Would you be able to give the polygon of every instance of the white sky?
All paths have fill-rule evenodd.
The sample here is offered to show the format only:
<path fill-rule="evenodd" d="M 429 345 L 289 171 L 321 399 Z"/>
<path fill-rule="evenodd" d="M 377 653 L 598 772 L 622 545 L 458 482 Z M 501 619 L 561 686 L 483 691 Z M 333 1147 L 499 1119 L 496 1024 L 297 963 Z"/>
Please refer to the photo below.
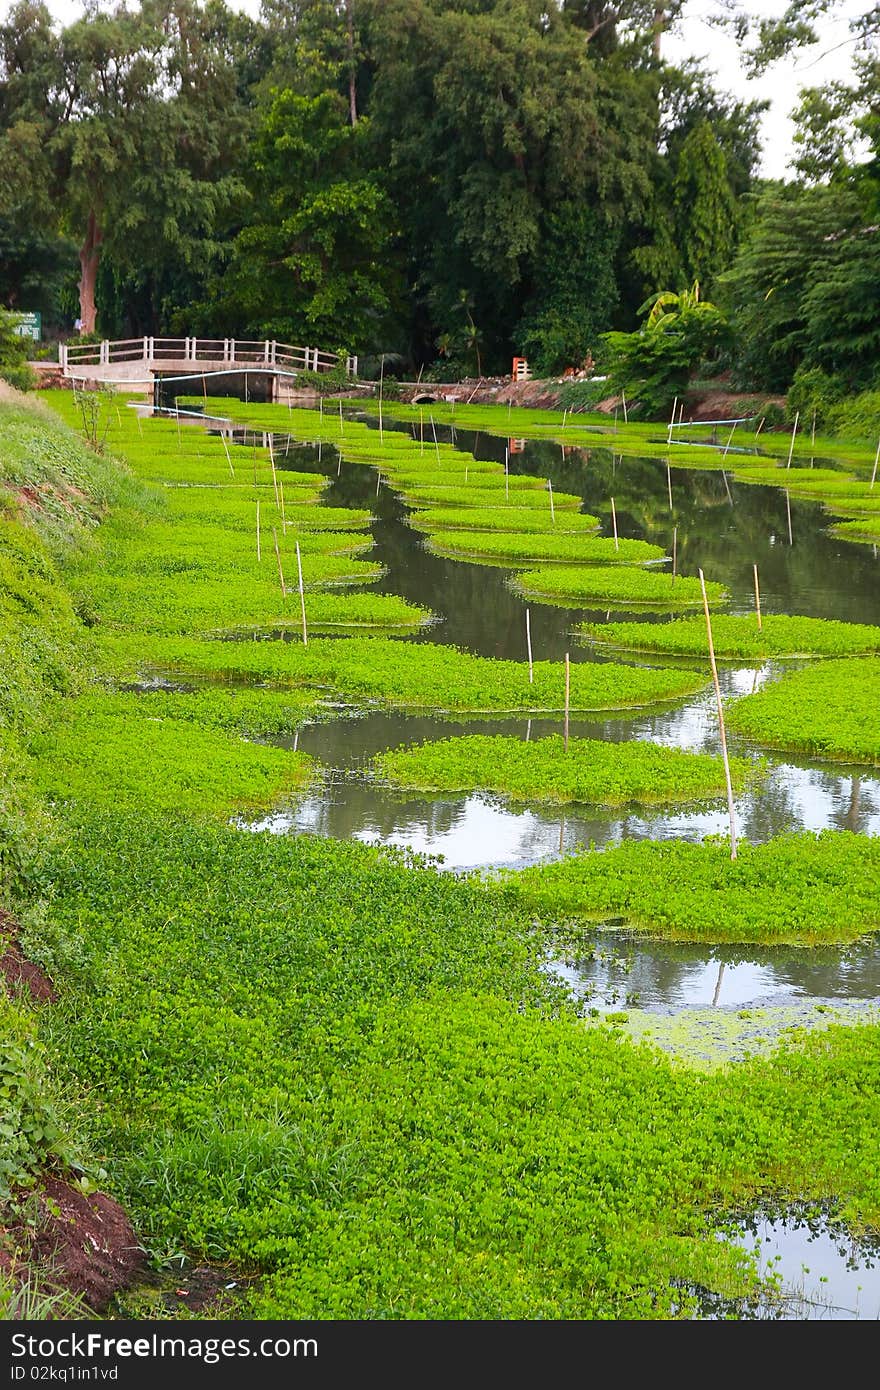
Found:
<path fill-rule="evenodd" d="M 704 17 L 713 12 L 712 0 L 685 0 L 685 16 L 680 20 L 677 34 L 664 36 L 664 55 L 673 62 L 689 55 L 706 58 L 708 68 L 718 73 L 719 85 L 744 100 L 767 97 L 772 103 L 761 124 L 764 153 L 760 172 L 769 177 L 785 177 L 792 152 L 793 124 L 789 118 L 801 86 L 820 86 L 823 82 L 848 78 L 853 47 L 846 20 L 870 8 L 867 0 L 841 0 L 836 20 L 822 23 L 823 42 L 796 60 L 784 60 L 762 79 L 747 81 L 740 64 L 737 42 L 707 25 Z M 62 22 L 69 22 L 82 12 L 81 0 L 46 0 L 51 13 Z M 788 0 L 747 0 L 746 9 L 754 16 L 769 17 L 783 13 Z M 231 7 L 257 16 L 259 0 L 227 0 Z M 6 14 L 11 7 L 7 0 L 0 0 L 0 13 Z"/>

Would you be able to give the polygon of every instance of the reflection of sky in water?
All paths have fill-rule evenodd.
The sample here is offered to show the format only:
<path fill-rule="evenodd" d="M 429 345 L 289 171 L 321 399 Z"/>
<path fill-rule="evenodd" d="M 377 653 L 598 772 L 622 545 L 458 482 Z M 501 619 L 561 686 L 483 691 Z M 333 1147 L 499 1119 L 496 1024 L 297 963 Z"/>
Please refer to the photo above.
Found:
<path fill-rule="evenodd" d="M 880 1245 L 855 1240 L 844 1232 L 836 1231 L 823 1219 L 811 1221 L 790 1217 L 758 1220 L 754 1229 L 737 1241 L 749 1250 L 758 1249 L 761 1274 L 773 1274 L 779 1281 L 784 1301 L 781 1316 L 788 1320 L 880 1320 Z"/>

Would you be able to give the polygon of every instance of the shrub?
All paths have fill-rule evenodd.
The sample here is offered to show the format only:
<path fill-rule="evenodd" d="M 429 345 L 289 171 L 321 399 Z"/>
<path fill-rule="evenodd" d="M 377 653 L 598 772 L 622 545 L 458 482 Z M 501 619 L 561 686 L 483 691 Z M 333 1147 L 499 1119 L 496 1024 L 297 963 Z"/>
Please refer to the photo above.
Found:
<path fill-rule="evenodd" d="M 835 408 L 847 393 L 847 386 L 842 378 L 825 372 L 818 368 L 801 367 L 796 372 L 787 396 L 786 415 L 789 424 L 799 415 L 800 427 L 811 429 L 814 420 L 817 428 L 823 428 L 827 426 Z"/>

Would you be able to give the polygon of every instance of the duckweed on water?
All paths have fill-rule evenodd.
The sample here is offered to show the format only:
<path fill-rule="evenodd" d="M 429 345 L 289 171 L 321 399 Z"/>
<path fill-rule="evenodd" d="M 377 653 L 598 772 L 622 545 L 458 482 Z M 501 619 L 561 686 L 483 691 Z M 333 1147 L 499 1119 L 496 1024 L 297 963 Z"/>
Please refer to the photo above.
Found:
<path fill-rule="evenodd" d="M 754 694 L 732 702 L 728 708 L 728 724 L 739 733 L 769 747 L 794 750 L 816 758 L 880 765 L 880 658 L 854 658 L 844 661 L 831 661 L 783 676 Z"/>
<path fill-rule="evenodd" d="M 512 589 L 524 597 L 582 607 L 609 608 L 653 607 L 670 609 L 700 607 L 702 603 L 700 583 L 697 578 L 677 576 L 622 565 L 618 567 L 541 568 L 518 573 L 508 581 Z M 719 583 L 707 580 L 706 587 L 709 603 L 725 602 L 730 598 L 727 589 Z"/>
<path fill-rule="evenodd" d="M 145 642 L 143 638 L 103 634 L 95 646 L 96 659 L 133 677 L 150 670 L 181 673 L 201 672 L 323 690 L 351 701 L 377 701 L 392 707 L 480 712 L 561 710 L 564 705 L 564 669 L 562 663 L 534 662 L 534 683 L 529 683 L 527 663 L 474 656 L 447 645 L 402 643 L 386 638 L 315 639 L 306 646 L 296 642 L 202 642 L 168 638 Z M 571 710 L 620 710 L 683 697 L 705 687 L 706 679 L 701 673 L 607 663 L 575 663 L 571 668 Z"/>
<path fill-rule="evenodd" d="M 846 654 L 860 655 L 880 651 L 880 627 L 800 616 L 764 615 L 760 631 L 755 616 L 717 614 L 712 617 L 713 645 L 718 658 L 762 661 L 775 657 L 839 657 Z M 702 616 L 659 623 L 619 622 L 580 625 L 576 630 L 587 642 L 628 650 L 697 657 L 708 661 L 706 625 Z"/>
<path fill-rule="evenodd" d="M 637 539 L 621 539 L 616 546 L 613 538 L 593 536 L 537 534 L 533 535 L 503 532 L 488 534 L 437 531 L 430 533 L 425 546 L 434 553 L 460 559 L 485 557 L 497 561 L 508 561 L 513 564 L 528 564 L 538 560 L 567 562 L 587 565 L 646 564 L 666 558 L 664 550 L 659 546 Z"/>
<path fill-rule="evenodd" d="M 554 735 L 531 742 L 504 736 L 463 736 L 394 749 L 376 756 L 371 766 L 379 776 L 404 789 L 445 792 L 479 790 L 502 794 L 513 801 L 580 802 L 604 806 L 620 806 L 628 804 L 681 803 L 724 795 L 725 781 L 721 759 L 640 741 L 618 742 L 573 738 L 566 752 L 562 736 Z M 742 759 L 731 759 L 731 779 L 737 792 L 756 781 L 765 771 L 764 766 Z"/>
<path fill-rule="evenodd" d="M 546 920 L 582 917 L 594 920 L 623 919 L 632 929 L 669 940 L 806 945 L 848 942 L 880 929 L 880 839 L 825 830 L 817 836 L 807 833 L 784 835 L 759 845 L 741 842 L 736 861 L 731 861 L 728 841 L 706 840 L 699 845 L 681 841 L 626 841 L 610 848 L 579 853 L 552 864 L 505 874 L 501 881 L 523 904 Z"/>

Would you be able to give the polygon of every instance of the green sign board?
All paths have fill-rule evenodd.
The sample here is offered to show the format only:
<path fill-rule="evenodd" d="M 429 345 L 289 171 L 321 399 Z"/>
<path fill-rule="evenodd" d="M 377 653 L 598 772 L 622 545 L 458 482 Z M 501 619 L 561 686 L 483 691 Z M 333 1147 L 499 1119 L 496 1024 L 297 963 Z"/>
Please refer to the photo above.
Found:
<path fill-rule="evenodd" d="M 37 342 L 41 339 L 42 321 L 41 312 L 24 312 L 16 314 L 16 321 L 15 332 L 20 336 L 30 338 Z"/>

